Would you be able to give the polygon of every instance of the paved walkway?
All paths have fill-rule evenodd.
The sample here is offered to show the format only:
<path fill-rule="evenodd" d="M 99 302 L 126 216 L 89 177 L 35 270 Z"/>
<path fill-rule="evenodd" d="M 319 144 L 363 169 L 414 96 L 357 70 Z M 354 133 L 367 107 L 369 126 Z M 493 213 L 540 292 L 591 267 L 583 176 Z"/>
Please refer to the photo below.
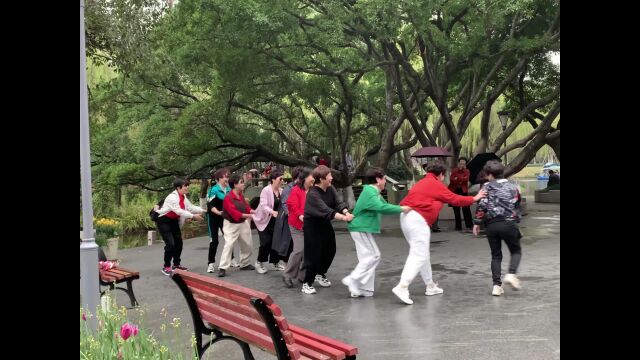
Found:
<path fill-rule="evenodd" d="M 337 255 L 327 275 L 334 285 L 329 288 L 318 288 L 317 295 L 303 295 L 299 289 L 288 289 L 283 286 L 280 272 L 271 271 L 263 275 L 250 271 L 232 270 L 224 280 L 266 292 L 279 304 L 290 322 L 355 345 L 360 349 L 359 359 L 558 359 L 560 355 L 560 223 L 559 204 L 536 204 L 532 201 L 529 205 L 529 214 L 521 222 L 523 251 L 520 275 L 524 289 L 518 293 L 507 288 L 503 297 L 491 297 L 490 252 L 486 239 L 451 231 L 433 234 L 431 248 L 434 278 L 444 290 L 444 295 L 424 297 L 424 286 L 418 277 L 410 288 L 415 303 L 411 306 L 401 304 L 391 292 L 398 280 L 408 252 L 408 246 L 399 228 L 399 217 L 384 216 L 383 233 L 376 237 L 383 256 L 376 277 L 376 295 L 371 298 L 352 299 L 340 281 L 356 264 L 355 246 L 343 224 L 337 223 Z M 153 329 L 159 339 L 170 339 L 185 348 L 192 329 L 191 319 L 185 302 L 176 285 L 167 277 L 161 274 L 163 243 L 121 251 L 122 266 L 140 271 L 141 278 L 133 283 L 137 298 L 149 310 L 145 317 L 145 326 Z M 183 264 L 199 274 L 206 274 L 208 238 L 194 238 L 184 242 Z M 230 360 L 242 358 L 235 344 L 222 342 L 207 351 L 205 358 Z M 162 322 L 170 322 L 175 316 L 182 319 L 181 333 L 162 334 L 160 329 Z M 255 359 L 276 359 L 269 354 L 255 348 Z M 453 229 L 453 222 L 443 220 L 439 225 L 445 229 Z M 257 253 L 258 235 L 253 231 L 254 259 Z M 507 268 L 508 251 L 504 245 L 503 271 Z M 118 295 L 118 302 L 126 305 L 126 296 Z M 168 314 L 166 319 L 159 314 L 164 307 Z"/>

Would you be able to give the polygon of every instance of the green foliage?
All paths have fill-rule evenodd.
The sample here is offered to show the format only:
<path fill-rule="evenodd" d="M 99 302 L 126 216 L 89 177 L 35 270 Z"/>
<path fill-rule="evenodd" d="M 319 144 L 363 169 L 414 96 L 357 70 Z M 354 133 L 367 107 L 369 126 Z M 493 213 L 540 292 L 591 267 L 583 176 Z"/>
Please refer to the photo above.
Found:
<path fill-rule="evenodd" d="M 412 87 L 430 83 L 425 77 L 425 64 L 429 64 L 436 84 L 444 84 L 445 101 L 449 107 L 470 78 L 476 90 L 502 55 L 505 63 L 479 94 L 479 105 L 522 57 L 529 56 L 522 88 L 511 84 L 501 92 L 500 104 L 494 104 L 494 111 L 503 106 L 516 114 L 521 110 L 520 94 L 526 104 L 549 95 L 559 85 L 559 72 L 546 57 L 549 51 L 559 51 L 559 41 L 544 34 L 559 8 L 555 0 L 446 1 L 441 3 L 423 0 L 393 1 L 388 0 L 303 2 L 296 0 L 181 0 L 169 10 L 162 1 L 98 0 L 86 4 L 89 81 L 91 93 L 90 110 L 95 209 L 98 216 L 120 216 L 125 230 L 149 225 L 148 206 L 170 191 L 173 177 L 207 178 L 210 170 L 228 165 L 233 172 L 254 161 L 273 161 L 288 165 L 306 164 L 312 155 L 341 157 L 343 148 L 348 148 L 357 163 L 367 151 L 379 145 L 390 127 L 388 119 L 401 114 L 397 88 L 392 89 L 391 117 L 387 112 L 385 87 L 392 77 L 392 50 L 396 49 L 407 62 L 399 66 L 405 97 L 412 96 Z M 461 134 L 463 156 L 473 153 L 479 141 L 479 114 Z M 122 207 L 116 211 L 116 190 L 132 186 L 156 191 L 149 201 L 130 200 L 124 193 Z M 430 131 L 441 115 L 432 98 L 427 97 L 415 110 Z M 511 143 L 533 131 L 529 123 L 522 123 L 507 141 Z M 490 118 L 490 141 L 495 140 L 501 131 L 495 114 Z M 439 145 L 447 144 L 448 138 L 444 125 L 436 136 Z M 198 188 L 192 185 L 190 199 L 198 206 Z M 454 111 L 454 123 L 463 115 L 459 109 Z M 542 114 L 550 110 L 551 104 L 537 110 Z M 425 54 L 421 53 L 419 42 L 425 42 Z M 408 63 L 416 73 L 406 70 Z M 406 171 L 400 167 L 390 171 Z"/>
<path fill-rule="evenodd" d="M 152 199 L 142 194 L 134 197 L 130 200 L 123 201 L 122 207 L 119 209 L 118 214 L 121 220 L 123 229 L 128 232 L 138 231 L 142 229 L 154 229 L 155 225 L 149 216 L 149 212 L 157 202 L 159 200 Z"/>

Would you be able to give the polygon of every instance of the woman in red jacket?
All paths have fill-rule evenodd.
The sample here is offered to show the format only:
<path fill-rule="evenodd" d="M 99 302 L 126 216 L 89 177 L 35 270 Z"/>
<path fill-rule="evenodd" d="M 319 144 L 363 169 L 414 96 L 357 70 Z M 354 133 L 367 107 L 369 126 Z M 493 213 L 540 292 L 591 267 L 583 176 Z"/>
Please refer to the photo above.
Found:
<path fill-rule="evenodd" d="M 444 203 L 459 206 L 468 206 L 486 195 L 486 191 L 481 191 L 474 197 L 457 195 L 450 191 L 443 183 L 445 176 L 446 168 L 440 161 L 428 165 L 426 176 L 412 187 L 407 196 L 399 204 L 414 209 L 400 215 L 401 229 L 410 247 L 410 251 L 403 269 L 400 282 L 392 291 L 401 301 L 407 304 L 414 304 L 409 295 L 408 287 L 419 272 L 425 283 L 427 296 L 440 294 L 444 291 L 433 282 L 430 259 L 430 227 L 436 219 Z"/>
<path fill-rule="evenodd" d="M 250 264 L 250 258 L 252 254 L 252 241 L 250 224 L 254 211 L 249 205 L 245 199 L 243 194 L 244 186 L 244 181 L 240 175 L 235 174 L 230 177 L 228 185 L 232 189 L 225 197 L 223 201 L 223 232 L 225 240 L 225 244 L 221 256 L 218 276 L 222 277 L 226 276 L 226 270 L 231 266 L 231 256 L 234 243 L 239 239 L 240 251 L 240 264 L 241 270 L 255 270 L 254 266 Z"/>
<path fill-rule="evenodd" d="M 304 207 L 306 199 L 306 194 L 313 185 L 314 179 L 311 174 L 312 170 L 308 168 L 304 168 L 298 175 L 297 184 L 293 187 L 289 196 L 286 202 L 289 213 L 288 222 L 290 229 L 293 242 L 293 249 L 283 275 L 283 281 L 288 288 L 294 287 L 294 280 L 296 279 L 300 282 L 304 282 L 305 272 L 303 267 L 304 253 L 304 236 L 303 229 Z"/>

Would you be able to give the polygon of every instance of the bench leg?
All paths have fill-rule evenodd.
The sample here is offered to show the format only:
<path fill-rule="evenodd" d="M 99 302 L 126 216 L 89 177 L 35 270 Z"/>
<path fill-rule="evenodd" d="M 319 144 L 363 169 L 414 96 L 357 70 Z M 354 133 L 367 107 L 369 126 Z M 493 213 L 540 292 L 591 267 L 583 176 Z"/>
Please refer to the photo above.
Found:
<path fill-rule="evenodd" d="M 127 289 L 126 291 L 130 299 L 133 308 L 138 306 L 138 303 L 135 297 L 132 287 L 132 279 L 129 279 L 127 282 Z"/>
<path fill-rule="evenodd" d="M 255 360 L 250 349 L 249 345 L 245 342 L 240 341 L 236 340 L 240 346 L 243 352 L 245 360 Z"/>
<path fill-rule="evenodd" d="M 237 343 L 241 348 L 244 356 L 244 360 L 255 360 L 248 344 L 240 340 L 230 336 L 224 336 L 219 330 L 214 330 L 213 332 L 215 336 L 212 340 L 207 342 L 203 347 L 202 344 L 202 333 L 196 334 L 196 343 L 198 350 L 199 358 L 202 358 L 204 353 L 210 346 L 219 341 L 224 340 L 231 340 Z"/>
<path fill-rule="evenodd" d="M 115 287 L 114 283 L 110 283 L 108 284 L 109 288 L 109 292 L 110 291 L 114 290 Z M 104 290 L 100 292 L 100 297 L 101 297 L 105 294 L 107 290 Z"/>
<path fill-rule="evenodd" d="M 136 307 L 139 305 L 135 297 L 132 287 L 132 282 L 133 280 L 129 279 L 131 280 L 127 280 L 127 288 L 117 287 L 113 283 L 109 283 L 109 291 L 112 291 L 116 289 L 124 291 L 128 296 L 131 302 L 132 306 L 132 307 Z M 106 292 L 106 290 L 100 292 L 100 296 L 102 297 Z"/>

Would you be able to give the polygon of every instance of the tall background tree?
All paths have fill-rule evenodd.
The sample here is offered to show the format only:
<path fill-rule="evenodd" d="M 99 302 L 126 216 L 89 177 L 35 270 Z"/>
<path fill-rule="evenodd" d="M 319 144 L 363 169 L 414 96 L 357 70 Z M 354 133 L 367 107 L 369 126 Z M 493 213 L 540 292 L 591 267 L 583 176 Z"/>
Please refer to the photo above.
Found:
<path fill-rule="evenodd" d="M 312 155 L 330 158 L 339 188 L 351 185 L 353 173 L 345 172 L 348 154 L 354 157 L 355 176 L 369 164 L 389 168 L 393 158 L 402 168 L 409 167 L 408 153 L 413 146 L 445 145 L 457 157 L 491 150 L 502 155 L 513 151 L 506 173 L 515 174 L 530 162 L 545 144 L 551 147 L 559 159 L 560 130 L 559 67 L 551 63 L 549 53 L 559 53 L 560 33 L 559 2 L 547 0 L 442 1 L 248 0 L 240 2 L 217 0 L 184 0 L 175 4 L 146 0 L 87 0 L 87 46 L 95 78 L 90 85 L 93 163 L 97 184 L 116 192 L 126 184 L 152 190 L 165 190 L 170 176 L 201 176 L 216 167 L 227 166 L 234 170 L 256 161 L 274 161 L 281 164 L 312 166 Z M 504 131 L 498 124 L 496 112 L 507 108 L 512 120 Z"/>

